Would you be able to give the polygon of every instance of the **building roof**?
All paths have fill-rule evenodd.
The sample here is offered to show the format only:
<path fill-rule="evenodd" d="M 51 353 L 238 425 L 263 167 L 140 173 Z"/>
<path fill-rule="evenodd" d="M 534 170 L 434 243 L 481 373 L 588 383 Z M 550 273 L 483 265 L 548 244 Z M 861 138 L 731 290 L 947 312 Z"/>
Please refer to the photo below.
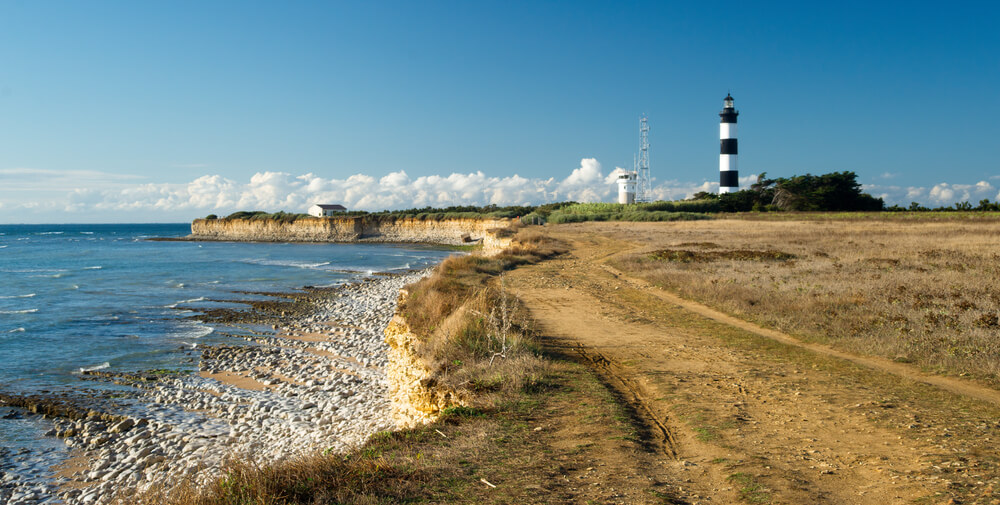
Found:
<path fill-rule="evenodd" d="M 346 207 L 343 206 L 338 204 L 314 204 L 324 210 L 346 210 Z"/>

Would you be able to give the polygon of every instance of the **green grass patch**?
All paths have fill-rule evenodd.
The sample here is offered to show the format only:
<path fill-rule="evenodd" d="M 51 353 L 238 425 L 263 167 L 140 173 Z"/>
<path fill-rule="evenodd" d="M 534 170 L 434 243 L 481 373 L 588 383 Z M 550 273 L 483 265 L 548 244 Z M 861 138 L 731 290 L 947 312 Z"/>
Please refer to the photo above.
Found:
<path fill-rule="evenodd" d="M 757 482 L 754 476 L 746 473 L 733 473 L 726 479 L 739 487 L 738 491 L 741 499 L 752 504 L 770 504 L 772 499 L 769 489 Z"/>

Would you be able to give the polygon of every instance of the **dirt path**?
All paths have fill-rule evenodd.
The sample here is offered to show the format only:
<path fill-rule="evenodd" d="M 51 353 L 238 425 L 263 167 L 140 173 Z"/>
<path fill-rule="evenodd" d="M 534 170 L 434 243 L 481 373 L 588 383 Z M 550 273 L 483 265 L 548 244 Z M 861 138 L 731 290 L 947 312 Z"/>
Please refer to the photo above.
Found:
<path fill-rule="evenodd" d="M 648 477 L 682 484 L 692 503 L 827 503 L 834 504 L 961 503 L 964 498 L 994 504 L 995 456 L 988 454 L 976 460 L 976 450 L 942 424 L 958 408 L 967 413 L 966 399 L 939 399 L 940 389 L 994 403 L 1000 402 L 998 392 L 957 380 L 923 374 L 904 365 L 852 355 L 823 346 L 803 343 L 789 336 L 753 325 L 621 275 L 603 263 L 607 257 L 633 247 L 626 242 L 605 240 L 595 235 L 567 234 L 560 237 L 570 242 L 573 251 L 565 257 L 509 273 L 508 286 L 525 302 L 551 345 L 576 353 L 605 379 L 642 419 L 658 448 L 660 465 L 650 465 Z M 974 423 L 989 423 L 989 413 L 976 411 Z"/>
<path fill-rule="evenodd" d="M 702 304 L 682 298 L 672 293 L 659 289 L 643 280 L 633 278 L 606 264 L 598 265 L 617 278 L 647 292 L 668 303 L 674 304 L 707 318 L 773 339 L 785 344 L 797 346 L 821 354 L 850 361 L 860 365 L 896 375 L 907 379 L 926 383 L 954 393 L 1000 405 L 1000 391 L 973 383 L 945 376 L 927 374 L 912 366 L 891 361 L 883 358 L 857 355 L 841 351 L 822 344 L 804 342 L 788 334 L 761 326 L 729 315 Z"/>

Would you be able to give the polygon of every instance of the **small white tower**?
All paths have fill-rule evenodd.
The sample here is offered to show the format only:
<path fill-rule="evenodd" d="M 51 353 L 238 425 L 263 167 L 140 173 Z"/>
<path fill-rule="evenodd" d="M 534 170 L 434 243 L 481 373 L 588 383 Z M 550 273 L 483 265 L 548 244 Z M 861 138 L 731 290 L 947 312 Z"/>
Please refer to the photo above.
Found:
<path fill-rule="evenodd" d="M 719 194 L 739 191 L 737 160 L 737 117 L 739 112 L 734 109 L 733 98 L 728 94 L 724 101 L 724 109 L 719 114 L 721 119 L 720 130 L 720 185 Z"/>
<path fill-rule="evenodd" d="M 617 178 L 618 188 L 618 204 L 634 204 L 636 200 L 636 192 L 637 176 L 634 171 L 625 171 Z"/>

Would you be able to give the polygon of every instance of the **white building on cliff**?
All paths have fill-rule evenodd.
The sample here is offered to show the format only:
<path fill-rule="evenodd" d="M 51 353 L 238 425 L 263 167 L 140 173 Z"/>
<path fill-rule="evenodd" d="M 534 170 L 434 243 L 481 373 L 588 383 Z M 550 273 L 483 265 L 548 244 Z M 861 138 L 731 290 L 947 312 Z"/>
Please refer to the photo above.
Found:
<path fill-rule="evenodd" d="M 330 217 L 346 211 L 346 207 L 338 204 L 313 204 L 308 210 L 308 214 L 317 217 Z"/>

